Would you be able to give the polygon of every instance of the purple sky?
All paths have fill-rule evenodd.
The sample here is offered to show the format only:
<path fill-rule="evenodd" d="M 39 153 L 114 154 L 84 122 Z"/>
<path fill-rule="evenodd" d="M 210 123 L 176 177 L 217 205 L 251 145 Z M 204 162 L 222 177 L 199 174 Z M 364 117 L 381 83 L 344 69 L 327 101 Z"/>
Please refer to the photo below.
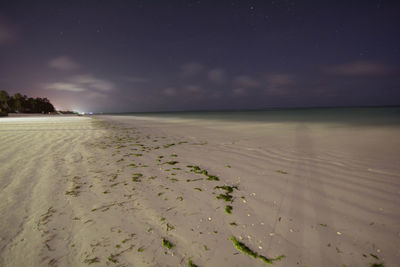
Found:
<path fill-rule="evenodd" d="M 18 92 L 35 97 L 48 97 L 58 109 L 112 112 L 223 109 L 247 109 L 277 107 L 373 105 L 400 105 L 400 1 L 219 1 L 14 1 L 0 2 L 0 88 L 12 94 Z"/>

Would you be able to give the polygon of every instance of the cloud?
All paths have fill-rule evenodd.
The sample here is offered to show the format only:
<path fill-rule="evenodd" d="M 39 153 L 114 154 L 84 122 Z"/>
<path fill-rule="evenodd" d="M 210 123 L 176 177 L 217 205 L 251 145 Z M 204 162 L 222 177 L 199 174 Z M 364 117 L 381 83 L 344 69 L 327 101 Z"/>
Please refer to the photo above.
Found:
<path fill-rule="evenodd" d="M 237 86 L 243 88 L 253 88 L 258 87 L 262 84 L 260 82 L 249 76 L 243 75 L 241 76 L 237 76 L 234 81 Z"/>
<path fill-rule="evenodd" d="M 390 67 L 380 64 L 372 62 L 364 61 L 355 61 L 357 62 L 352 62 L 339 65 L 331 66 L 323 68 L 326 73 L 334 75 L 353 76 L 376 76 L 387 75 L 392 73 L 392 69 Z"/>
<path fill-rule="evenodd" d="M 11 28 L 10 28 L 0 21 L 0 45 L 8 43 L 14 40 L 15 39 L 15 35 Z"/>
<path fill-rule="evenodd" d="M 49 61 L 49 67 L 59 70 L 66 71 L 74 70 L 79 68 L 80 67 L 79 64 L 74 61 L 70 58 L 65 56 L 60 56 Z"/>
<path fill-rule="evenodd" d="M 106 99 L 108 96 L 107 95 L 103 93 L 97 92 L 93 91 L 95 92 L 91 92 L 86 96 L 89 98 L 99 98 Z"/>
<path fill-rule="evenodd" d="M 167 96 L 176 96 L 177 94 L 177 90 L 173 88 L 166 88 L 162 91 L 162 95 L 163 94 Z"/>
<path fill-rule="evenodd" d="M 225 71 L 223 69 L 217 68 L 215 69 L 213 69 L 208 72 L 208 79 L 213 82 L 217 83 L 221 83 L 225 82 Z"/>
<path fill-rule="evenodd" d="M 113 89 L 114 89 L 114 84 L 106 80 L 95 78 L 94 76 L 86 74 L 87 75 L 80 75 L 72 76 L 69 80 L 74 83 L 77 84 L 88 87 L 88 88 L 103 91 L 109 91 Z"/>
<path fill-rule="evenodd" d="M 242 88 L 237 88 L 233 90 L 233 95 L 237 97 L 240 96 L 242 96 L 246 94 L 246 89 Z"/>
<path fill-rule="evenodd" d="M 203 89 L 199 86 L 197 85 L 187 85 L 183 87 L 183 90 L 190 93 L 203 93 Z"/>
<path fill-rule="evenodd" d="M 45 89 L 55 90 L 60 91 L 81 92 L 86 91 L 86 89 L 79 86 L 73 83 L 55 82 L 57 83 L 53 83 L 45 85 Z"/>
<path fill-rule="evenodd" d="M 76 75 L 71 77 L 65 82 L 58 82 L 46 84 L 44 86 L 45 89 L 61 91 L 78 92 L 84 92 L 86 91 L 91 93 L 91 95 L 95 96 L 106 95 L 102 92 L 106 92 L 114 89 L 114 84 L 109 81 L 97 78 L 91 75 Z"/>
<path fill-rule="evenodd" d="M 135 83 L 144 83 L 148 82 L 148 79 L 134 76 L 124 76 L 120 78 L 124 79 L 123 80 L 128 82 Z"/>
<path fill-rule="evenodd" d="M 195 76 L 199 74 L 204 70 L 204 66 L 202 64 L 195 62 L 191 62 L 193 63 L 187 63 L 180 66 L 181 70 L 180 72 L 181 76 L 186 77 L 191 77 Z"/>
<path fill-rule="evenodd" d="M 283 73 L 270 73 L 272 74 L 268 74 L 265 76 L 266 84 L 266 90 L 269 94 L 276 95 L 281 95 L 286 94 L 288 93 L 288 89 L 295 83 L 294 78 L 292 75 Z"/>

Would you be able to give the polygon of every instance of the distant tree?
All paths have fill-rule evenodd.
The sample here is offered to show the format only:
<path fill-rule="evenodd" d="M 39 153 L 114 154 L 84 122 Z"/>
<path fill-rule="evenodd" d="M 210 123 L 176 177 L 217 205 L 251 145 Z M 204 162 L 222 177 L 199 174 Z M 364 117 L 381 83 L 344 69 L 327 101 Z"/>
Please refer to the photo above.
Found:
<path fill-rule="evenodd" d="M 15 112 L 24 112 L 22 111 L 23 105 L 23 97 L 20 93 L 16 93 L 12 98 L 13 99 L 11 109 Z"/>
<path fill-rule="evenodd" d="M 5 113 L 7 113 L 9 111 L 9 107 L 8 103 L 10 98 L 8 93 L 6 91 L 2 90 L 0 92 L 0 112 Z"/>
<path fill-rule="evenodd" d="M 0 112 L 5 113 L 11 112 L 32 113 L 43 113 L 56 112 L 54 107 L 47 98 L 36 98 L 28 97 L 19 93 L 17 93 L 10 97 L 6 91 L 2 90 L 0 93 Z"/>

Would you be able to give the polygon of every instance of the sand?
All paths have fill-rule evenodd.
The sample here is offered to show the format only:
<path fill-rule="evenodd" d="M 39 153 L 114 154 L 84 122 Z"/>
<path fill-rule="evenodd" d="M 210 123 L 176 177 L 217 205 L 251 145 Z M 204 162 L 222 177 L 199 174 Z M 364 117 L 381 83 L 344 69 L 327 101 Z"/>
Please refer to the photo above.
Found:
<path fill-rule="evenodd" d="M 189 260 L 199 266 L 267 266 L 261 257 L 254 258 L 236 249 L 231 240 L 232 236 L 257 254 L 273 259 L 281 255 L 285 257 L 273 262 L 274 266 L 368 266 L 373 263 L 383 263 L 387 266 L 396 266 L 400 260 L 400 159 L 400 129 L 395 127 L 354 127 L 336 124 L 327 125 L 307 123 L 233 123 L 210 121 L 142 119 L 121 116 L 77 117 L 54 117 L 0 118 L 0 266 L 187 266 Z M 226 206 L 232 206 L 231 215 L 226 212 Z M 224 189 L 215 187 L 229 185 Z"/>

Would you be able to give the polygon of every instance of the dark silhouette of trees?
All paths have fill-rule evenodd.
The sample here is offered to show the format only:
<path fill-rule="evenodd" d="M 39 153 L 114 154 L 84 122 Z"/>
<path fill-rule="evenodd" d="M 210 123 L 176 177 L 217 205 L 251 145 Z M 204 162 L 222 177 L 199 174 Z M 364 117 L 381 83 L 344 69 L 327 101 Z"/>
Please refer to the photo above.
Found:
<path fill-rule="evenodd" d="M 54 107 L 47 98 L 38 98 L 40 97 L 35 98 L 29 97 L 29 98 L 25 95 L 21 95 L 20 93 L 16 93 L 14 96 L 10 96 L 6 91 L 2 90 L 0 92 L 0 113 L 43 113 L 56 112 Z"/>

